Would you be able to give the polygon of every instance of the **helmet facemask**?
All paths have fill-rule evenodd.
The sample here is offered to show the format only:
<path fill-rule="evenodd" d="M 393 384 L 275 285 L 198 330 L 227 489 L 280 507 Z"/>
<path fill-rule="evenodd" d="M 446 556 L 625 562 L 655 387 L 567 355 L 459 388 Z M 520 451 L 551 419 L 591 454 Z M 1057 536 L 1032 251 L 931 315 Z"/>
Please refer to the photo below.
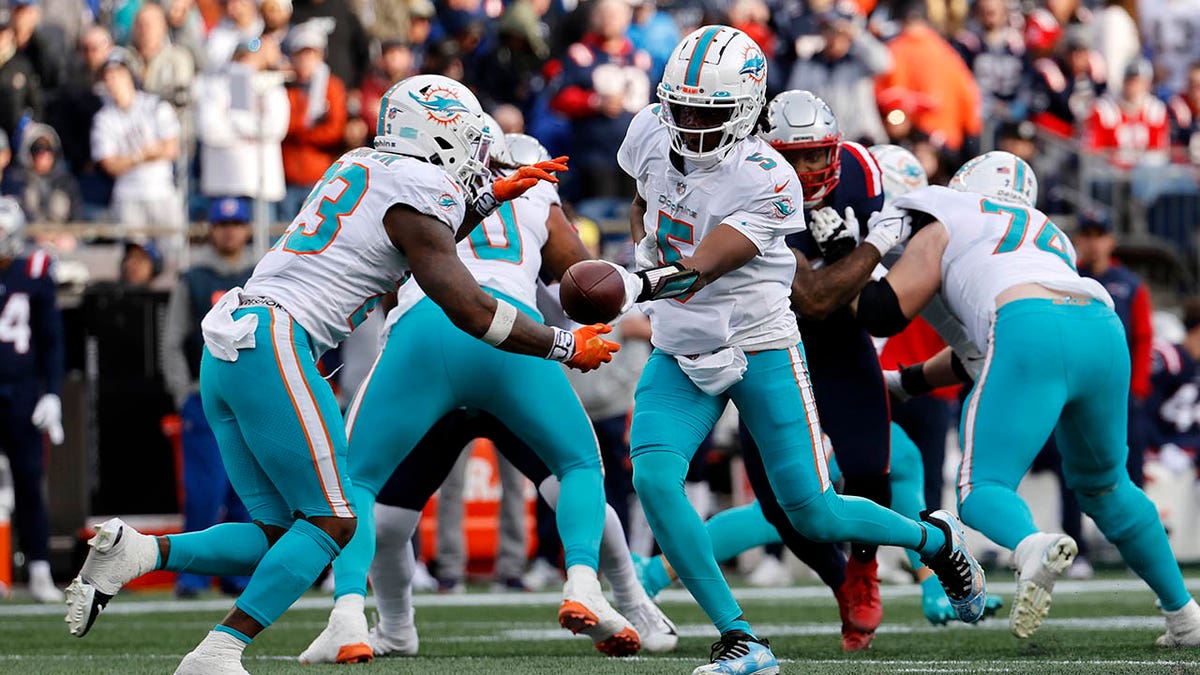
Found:
<path fill-rule="evenodd" d="M 712 166 L 725 157 L 736 142 L 749 135 L 761 109 L 762 101 L 747 97 L 721 97 L 683 94 L 670 89 L 669 85 L 659 84 L 658 95 L 663 103 L 660 109 L 660 120 L 669 130 L 673 152 L 701 167 Z"/>
<path fill-rule="evenodd" d="M 795 171 L 803 189 L 805 208 L 813 208 L 833 191 L 840 179 L 840 135 L 820 140 L 787 144 L 773 144 L 774 148 L 781 153 Z"/>

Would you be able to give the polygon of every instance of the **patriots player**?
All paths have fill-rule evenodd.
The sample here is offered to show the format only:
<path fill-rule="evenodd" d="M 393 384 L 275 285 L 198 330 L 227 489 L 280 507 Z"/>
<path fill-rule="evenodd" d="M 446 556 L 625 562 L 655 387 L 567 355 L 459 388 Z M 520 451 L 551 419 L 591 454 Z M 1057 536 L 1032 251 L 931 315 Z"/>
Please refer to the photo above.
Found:
<path fill-rule="evenodd" d="M 965 522 L 1013 552 L 1018 585 L 1010 616 L 1010 631 L 1025 639 L 1037 629 L 1048 612 L 1055 580 L 1071 563 L 1078 549 L 1067 535 L 1040 532 L 1015 488 L 1052 432 L 1062 456 L 1066 485 L 1077 493 L 1081 505 L 1130 566 L 1155 590 L 1168 629 L 1156 642 L 1162 646 L 1200 646 L 1200 607 L 1188 592 L 1153 503 L 1131 480 L 1126 469 L 1126 433 L 1130 362 L 1123 327 L 1105 287 L 1075 271 L 1075 251 L 1067 237 L 1035 207 L 1037 179 L 1026 162 L 1006 152 L 989 152 L 966 163 L 952 178 L 949 188 L 929 187 L 897 198 L 894 206 L 925 222 L 884 278 L 868 285 L 858 297 L 857 314 L 876 336 L 894 334 L 939 294 L 965 327 L 971 344 L 985 355 L 962 415 L 960 438 L 963 457 L 958 480 L 959 507 Z M 927 387 L 963 379 L 949 348 L 912 373 Z"/>
<path fill-rule="evenodd" d="M 802 534 L 823 541 L 852 540 L 916 548 L 939 573 L 964 620 L 976 621 L 982 612 L 984 581 L 981 569 L 967 551 L 955 516 L 939 510 L 917 523 L 865 499 L 838 496 L 832 489 L 821 443 L 822 435 L 790 299 L 798 265 L 784 237 L 805 230 L 798 204 L 806 198 L 783 156 L 753 134 L 765 101 L 765 67 L 760 49 L 743 32 L 724 26 L 705 26 L 686 36 L 670 56 L 658 94 L 662 104 L 645 108 L 635 118 L 617 155 L 622 168 L 638 182 L 630 219 L 641 271 L 625 276 L 627 307 L 638 301 L 651 320 L 654 350 L 638 384 L 631 427 L 633 480 L 654 535 L 686 586 L 721 633 L 708 662 L 693 673 L 779 673 L 779 666 L 766 641 L 755 634 L 722 577 L 703 523 L 689 503 L 683 485 L 689 461 L 730 400 L 734 401 L 759 445 L 763 463 L 777 499 L 793 527 Z M 907 223 L 896 217 L 872 230 L 864 239 L 877 257 L 903 240 Z"/>
<path fill-rule="evenodd" d="M 61 320 L 56 301 L 56 287 L 50 272 L 50 257 L 40 250 L 23 256 L 25 218 L 18 203 L 10 196 L 0 199 L 0 449 L 8 458 L 15 489 L 15 523 L 20 545 L 28 561 L 29 589 L 34 601 L 46 603 L 62 602 L 63 596 L 51 578 L 48 553 L 49 521 L 43 490 L 45 449 L 42 434 L 46 433 L 55 446 L 63 442 L 60 393 L 62 384 L 64 351 Z"/>
<path fill-rule="evenodd" d="M 557 618 L 565 629 L 586 633 L 603 653 L 620 656 L 636 653 L 640 647 L 639 631 L 605 600 L 596 575 L 606 507 L 599 450 L 589 421 L 560 366 L 545 360 L 495 350 L 463 333 L 418 279 L 397 291 L 397 306 L 388 315 L 386 343 L 348 408 L 349 468 L 363 525 L 333 565 L 336 601 L 327 627 L 299 657 L 305 663 L 369 660 L 373 653 L 363 609 L 369 569 L 376 550 L 375 528 L 370 519 L 378 492 L 438 420 L 460 407 L 478 409 L 494 415 L 535 451 L 541 459 L 516 465 L 545 463 L 557 478 L 558 495 L 547 500 L 561 502 L 557 517 L 568 576 Z M 556 189 L 546 183 L 503 205 L 457 246 L 458 257 L 486 293 L 519 309 L 522 314 L 541 323 L 542 317 L 535 307 L 538 279 L 542 270 L 557 278 L 572 264 L 591 257 L 564 213 Z M 415 459 L 403 479 L 422 483 L 406 492 L 431 495 L 451 468 L 461 443 L 452 451 L 449 445 L 439 449 L 447 464 L 422 471 L 423 456 Z M 519 170 L 502 135 L 492 145 L 492 158 L 502 176 Z M 419 511 L 404 514 L 411 537 Z M 387 630 L 399 633 L 408 626 L 384 626 L 376 642 L 382 642 Z M 634 597 L 628 608 L 644 612 L 643 597 Z M 538 164 L 540 152 L 526 158 Z"/>
<path fill-rule="evenodd" d="M 616 347 L 599 336 L 612 329 L 600 323 L 571 332 L 546 327 L 520 314 L 513 304 L 483 292 L 459 259 L 455 244 L 498 207 L 567 168 L 561 161 L 545 162 L 492 182 L 487 165 L 491 133 L 476 99 L 463 85 L 442 76 L 424 75 L 402 80 L 384 95 L 374 147 L 349 151 L 330 167 L 285 234 L 257 266 L 245 289 L 231 289 L 201 321 L 206 344 L 200 374 L 203 403 L 233 485 L 255 523 L 225 523 L 199 532 L 156 538 L 140 534 L 115 517 L 99 527 L 81 572 L 68 589 L 68 624 L 72 635 L 86 635 L 100 611 L 127 581 L 156 568 L 212 575 L 254 574 L 232 611 L 181 663 L 176 673 L 246 673 L 240 662 L 245 645 L 278 618 L 352 539 L 360 515 L 369 521 L 370 507 L 358 510 L 348 472 L 345 426 L 332 391 L 316 368 L 316 358 L 339 342 L 410 273 L 468 335 L 505 350 L 546 357 L 587 371 L 609 361 Z M 452 348 L 442 343 L 411 346 L 428 351 Z"/>

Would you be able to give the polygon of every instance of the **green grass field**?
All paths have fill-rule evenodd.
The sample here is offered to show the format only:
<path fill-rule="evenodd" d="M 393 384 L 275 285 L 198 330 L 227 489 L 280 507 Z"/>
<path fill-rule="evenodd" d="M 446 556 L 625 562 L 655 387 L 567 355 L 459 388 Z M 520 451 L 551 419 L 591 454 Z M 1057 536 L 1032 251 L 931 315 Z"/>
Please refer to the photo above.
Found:
<path fill-rule="evenodd" d="M 977 626 L 930 627 L 921 615 L 915 587 L 885 587 L 885 621 L 870 652 L 848 655 L 840 651 L 836 606 L 826 590 L 813 586 L 738 592 L 748 616 L 761 633 L 769 637 L 786 673 L 1147 673 L 1200 673 L 1200 650 L 1163 650 L 1152 645 L 1163 625 L 1150 592 L 1137 580 L 1120 576 L 1092 582 L 1060 582 L 1050 620 L 1032 640 L 1020 641 L 1008 634 L 1005 607 L 1001 617 Z M 293 659 L 323 626 L 331 599 L 317 594 L 308 595 L 248 649 L 245 664 L 252 673 L 344 673 L 348 671 L 464 675 L 504 673 L 686 674 L 705 659 L 716 632 L 681 591 L 667 591 L 660 600 L 684 636 L 674 653 L 616 660 L 602 657 L 585 638 L 571 637 L 554 624 L 556 598 L 553 594 L 417 596 L 421 657 L 379 660 L 368 666 L 299 666 Z M 85 639 L 69 637 L 59 609 L 0 601 L 0 672 L 27 674 L 171 673 L 179 660 L 222 615 L 231 602 L 219 596 L 183 604 L 161 594 L 127 593 L 119 596 Z M 1007 576 L 995 572 L 991 586 L 1007 600 L 1013 590 Z"/>

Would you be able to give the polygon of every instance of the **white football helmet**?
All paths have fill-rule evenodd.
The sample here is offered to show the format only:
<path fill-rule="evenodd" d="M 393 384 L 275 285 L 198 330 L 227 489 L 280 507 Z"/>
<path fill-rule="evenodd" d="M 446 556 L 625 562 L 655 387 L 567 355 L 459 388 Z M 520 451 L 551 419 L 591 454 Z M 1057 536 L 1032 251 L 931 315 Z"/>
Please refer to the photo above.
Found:
<path fill-rule="evenodd" d="M 970 160 L 957 171 L 948 183 L 948 187 L 960 191 L 977 193 L 1032 207 L 1036 204 L 1038 189 L 1036 177 L 1032 169 L 1025 161 L 1010 153 L 1001 151 L 991 151 Z"/>
<path fill-rule="evenodd" d="M 26 220 L 23 212 L 17 201 L 11 197 L 1 197 L 0 202 L 0 258 L 7 259 L 14 258 L 21 254 L 24 249 L 25 239 L 24 233 Z"/>
<path fill-rule="evenodd" d="M 899 196 L 927 186 L 928 180 L 924 169 L 917 158 L 909 151 L 901 146 L 885 144 L 870 146 L 869 151 L 881 168 L 885 199 L 889 202 Z"/>
<path fill-rule="evenodd" d="M 659 109 L 660 118 L 671 134 L 672 150 L 700 166 L 710 166 L 723 159 L 735 143 L 753 132 L 765 100 L 767 61 L 761 49 L 744 33 L 728 26 L 712 25 L 699 28 L 687 36 L 675 47 L 668 60 L 657 93 L 662 104 Z"/>
<path fill-rule="evenodd" d="M 409 156 L 440 166 L 473 194 L 489 182 L 488 162 L 490 146 L 499 128 L 491 129 L 477 98 L 461 83 L 440 75 L 417 75 L 403 80 L 392 86 L 382 97 L 374 146 L 379 151 Z"/>
<path fill-rule="evenodd" d="M 836 118 L 827 104 L 808 90 L 793 90 L 780 93 L 767 105 L 767 117 L 768 127 L 759 135 L 780 152 L 818 150 L 826 154 L 825 168 L 809 171 L 796 171 L 802 185 L 807 209 L 814 207 L 835 188 L 840 178 L 840 148 L 841 136 Z"/>
<path fill-rule="evenodd" d="M 535 137 L 520 133 L 510 133 L 505 136 L 511 159 L 514 164 L 520 166 L 534 164 L 552 159 L 549 152 Z"/>
<path fill-rule="evenodd" d="M 505 136 L 500 131 L 500 126 L 490 114 L 484 112 L 482 116 L 492 136 L 491 143 L 489 147 L 489 165 L 493 171 L 497 171 L 501 168 L 514 165 Z"/>

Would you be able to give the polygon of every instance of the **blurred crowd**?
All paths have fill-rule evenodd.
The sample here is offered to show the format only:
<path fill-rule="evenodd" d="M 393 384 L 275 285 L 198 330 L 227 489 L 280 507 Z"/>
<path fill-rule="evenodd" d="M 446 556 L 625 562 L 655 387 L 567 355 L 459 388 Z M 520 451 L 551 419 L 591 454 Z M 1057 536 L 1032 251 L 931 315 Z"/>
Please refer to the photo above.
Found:
<path fill-rule="evenodd" d="M 571 154 L 573 170 L 563 189 L 569 200 L 628 196 L 627 180 L 616 166 L 615 151 L 632 116 L 651 100 L 666 59 L 681 35 L 704 23 L 728 23 L 750 34 L 769 56 L 769 95 L 791 88 L 809 89 L 831 104 L 847 140 L 899 143 L 913 149 L 935 181 L 977 150 L 996 146 L 1035 156 L 1044 137 L 1066 139 L 1124 169 L 1141 164 L 1200 163 L 1200 3 L 1195 0 L 1046 0 L 1043 7 L 1030 0 L 897 0 L 890 5 L 866 0 L 607 0 L 119 0 L 9 0 L 0 13 L 0 190 L 19 198 L 31 223 L 105 222 L 169 232 L 202 217 L 213 198 L 250 197 L 266 204 L 269 218 L 286 222 L 328 165 L 346 148 L 371 143 L 381 96 L 392 83 L 417 72 L 440 73 L 469 83 L 506 132 L 528 131 L 556 154 Z"/>

